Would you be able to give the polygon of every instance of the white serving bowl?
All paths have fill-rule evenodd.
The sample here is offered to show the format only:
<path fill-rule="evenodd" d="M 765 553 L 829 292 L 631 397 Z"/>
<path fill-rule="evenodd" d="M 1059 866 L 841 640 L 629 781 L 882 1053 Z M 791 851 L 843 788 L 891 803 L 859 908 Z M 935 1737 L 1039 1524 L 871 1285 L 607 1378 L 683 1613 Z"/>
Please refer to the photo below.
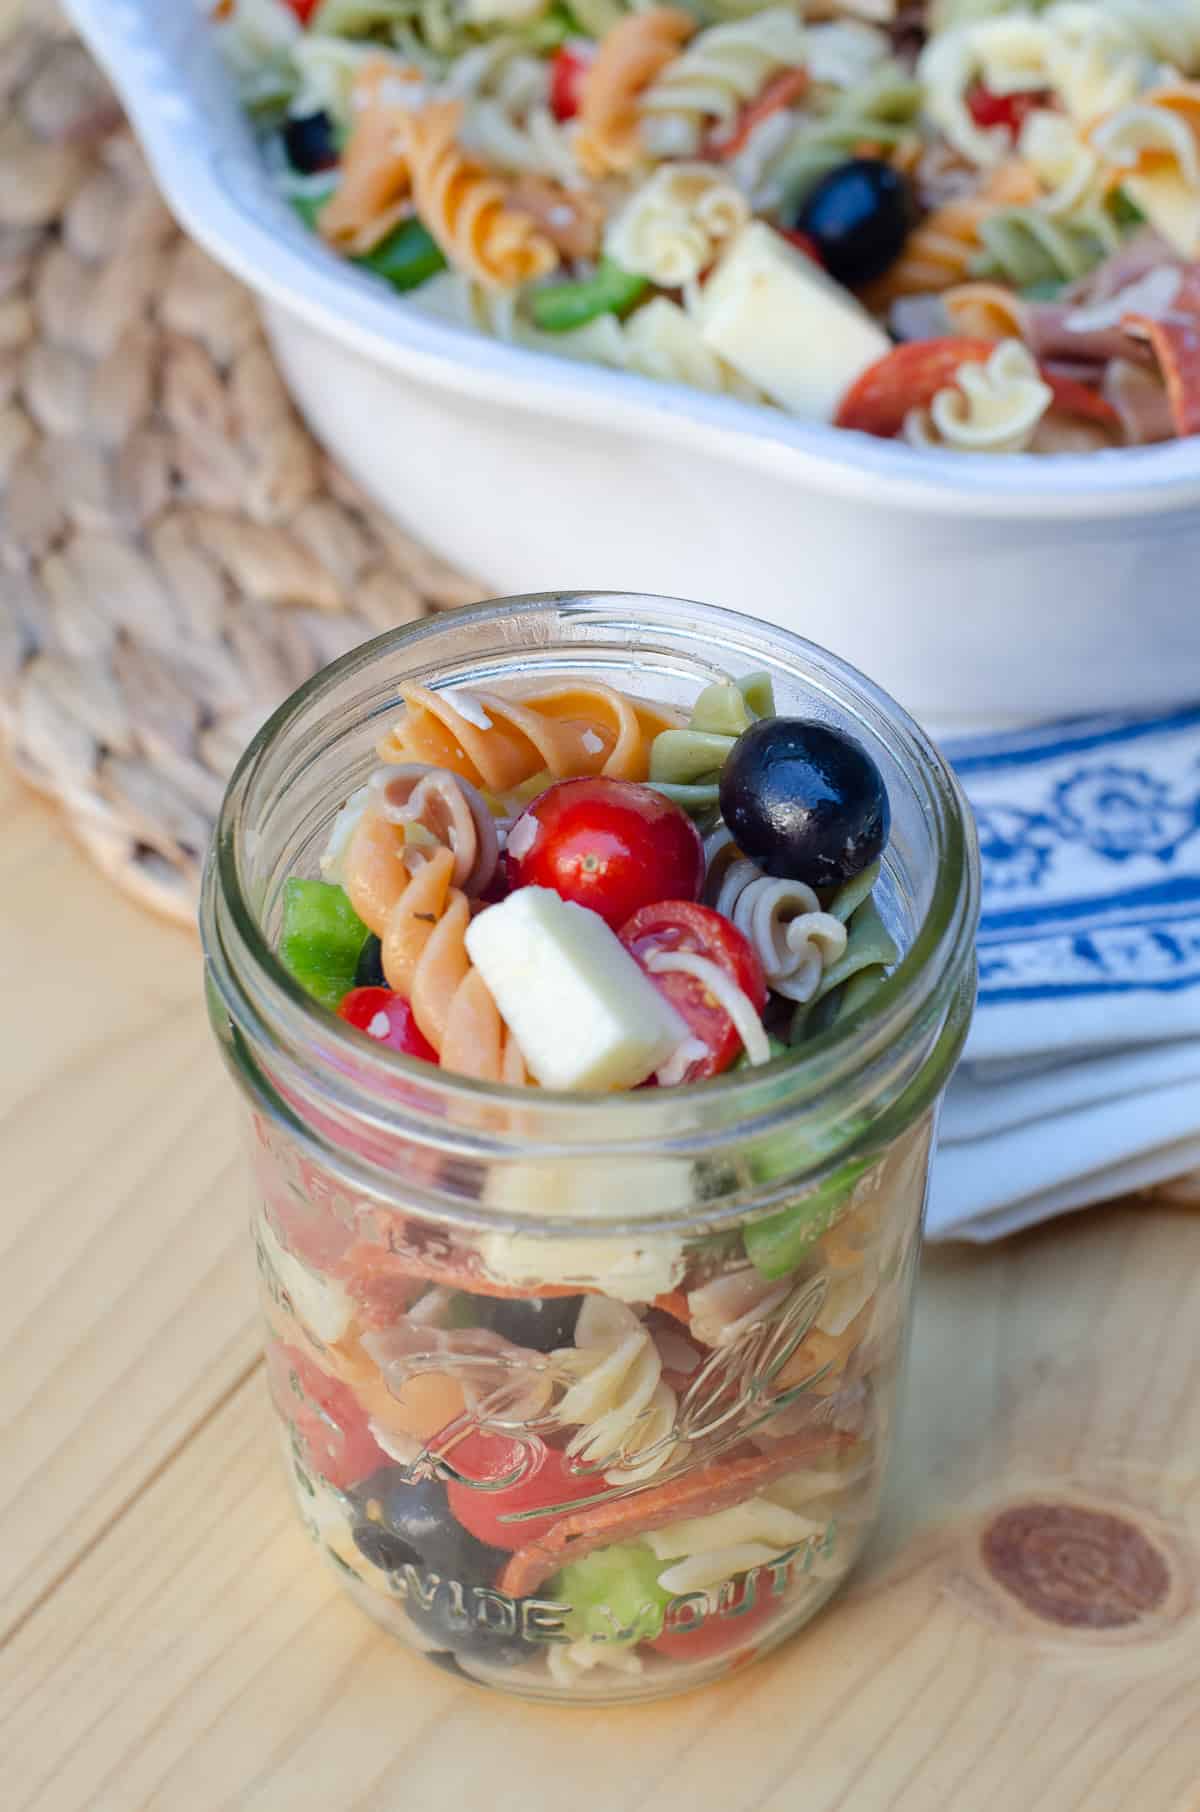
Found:
<path fill-rule="evenodd" d="M 1077 456 L 993 458 L 931 453 L 795 420 L 779 412 L 511 347 L 427 317 L 322 248 L 271 188 L 206 22 L 186 0 L 68 0 L 68 11 L 119 90 L 168 201 L 190 234 L 258 292 L 281 365 L 314 432 L 377 499 L 430 544 L 504 594 L 574 587 L 659 592 L 726 604 L 800 631 L 863 668 L 927 722 L 949 726 L 1171 704 L 1200 690 L 1200 616 L 1192 589 L 1200 566 L 1200 440 Z"/>

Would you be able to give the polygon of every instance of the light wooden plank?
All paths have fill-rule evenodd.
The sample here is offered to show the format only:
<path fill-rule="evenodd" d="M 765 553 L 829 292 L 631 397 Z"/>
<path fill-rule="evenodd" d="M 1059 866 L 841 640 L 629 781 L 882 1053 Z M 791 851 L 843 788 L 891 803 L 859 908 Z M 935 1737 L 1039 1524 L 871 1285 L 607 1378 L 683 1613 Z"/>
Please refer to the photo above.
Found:
<path fill-rule="evenodd" d="M 0 1221 L 0 1370 L 6 1381 L 6 1424 L 0 1486 L 0 1631 L 11 1626 L 70 1565 L 254 1361 L 253 1286 L 244 1230 L 246 1196 L 237 1147 L 233 1102 L 204 1018 L 198 943 L 185 932 L 159 923 L 121 899 L 71 845 L 54 813 L 6 776 L 0 782 L 5 831 L 0 860 L 0 997 L 5 1001 L 5 1036 L 0 1042 L 0 1137 L 3 1215 Z"/>
<path fill-rule="evenodd" d="M 235 1392 L 27 1624 L 0 1665 L 0 1738 L 12 1812 L 473 1812 L 644 1812 L 1191 1812 L 1200 1804 L 1200 1351 L 1195 1219 L 1166 1209 L 1124 1209 L 1077 1216 L 999 1250 L 934 1255 L 923 1279 L 906 1417 L 886 1532 L 849 1593 L 785 1652 L 717 1689 L 635 1710 L 553 1711 L 465 1688 L 398 1651 L 345 1601 L 290 1518 L 259 1377 Z M 1166 1611 L 1115 1633 L 1071 1629 L 1031 1617 L 979 1564 L 980 1521 L 1011 1502 L 1099 1504 L 1149 1535 L 1175 1570 Z M 1083 1590 L 1104 1557 L 1079 1542 L 1058 1556 Z"/>

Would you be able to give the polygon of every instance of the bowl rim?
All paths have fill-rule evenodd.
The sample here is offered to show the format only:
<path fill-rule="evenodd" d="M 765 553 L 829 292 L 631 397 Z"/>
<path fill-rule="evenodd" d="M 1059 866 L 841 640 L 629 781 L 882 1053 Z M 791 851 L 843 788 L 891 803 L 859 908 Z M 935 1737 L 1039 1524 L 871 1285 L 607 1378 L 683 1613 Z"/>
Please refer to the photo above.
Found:
<path fill-rule="evenodd" d="M 1163 513 L 1200 505 L 1200 436 L 1155 446 L 1047 456 L 1014 454 L 988 461 L 923 449 L 789 416 L 785 412 L 511 344 L 420 312 L 374 277 L 340 260 L 294 218 L 256 157 L 246 186 L 245 144 L 250 136 L 206 18 L 185 4 L 167 25 L 160 0 L 64 0 L 66 12 L 117 90 L 165 199 L 182 226 L 206 251 L 266 301 L 371 362 L 494 403 L 646 436 L 769 472 L 820 492 L 955 518 L 1092 519 L 1113 514 Z M 214 79 L 228 91 L 229 105 L 204 103 Z M 240 145 L 238 183 L 225 180 Z"/>

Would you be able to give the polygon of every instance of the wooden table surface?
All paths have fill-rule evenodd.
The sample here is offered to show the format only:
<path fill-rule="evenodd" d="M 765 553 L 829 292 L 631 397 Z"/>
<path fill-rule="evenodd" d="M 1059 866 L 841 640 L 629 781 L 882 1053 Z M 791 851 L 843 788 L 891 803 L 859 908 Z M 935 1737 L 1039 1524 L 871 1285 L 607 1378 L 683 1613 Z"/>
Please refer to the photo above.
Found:
<path fill-rule="evenodd" d="M 0 1805 L 18 1812 L 636 1812 L 1200 1812 L 1200 1216 L 1134 1204 L 1081 1215 L 994 1249 L 932 1251 L 924 1264 L 901 1448 L 880 1540 L 847 1592 L 790 1648 L 724 1686 L 635 1710 L 552 1711 L 467 1688 L 398 1650 L 341 1596 L 291 1517 L 262 1381 L 232 1098 L 204 1024 L 196 942 L 128 906 L 78 857 L 50 810 L 0 775 L 0 992 L 7 1006 L 0 1060 L 1 1320 L 6 1424 L 0 1473 Z"/>

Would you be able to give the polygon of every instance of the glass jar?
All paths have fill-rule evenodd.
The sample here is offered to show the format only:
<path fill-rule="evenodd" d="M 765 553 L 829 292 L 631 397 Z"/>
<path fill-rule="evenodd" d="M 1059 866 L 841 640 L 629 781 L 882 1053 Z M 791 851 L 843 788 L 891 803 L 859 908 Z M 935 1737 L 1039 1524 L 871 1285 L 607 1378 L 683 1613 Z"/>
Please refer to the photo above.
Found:
<path fill-rule="evenodd" d="M 635 595 L 553 595 L 468 609 L 370 642 L 315 677 L 264 725 L 232 778 L 207 868 L 202 917 L 212 1022 L 248 1110 L 268 1373 L 296 1503 L 314 1540 L 356 1602 L 408 1644 L 475 1680 L 546 1701 L 632 1701 L 711 1680 L 797 1631 L 848 1575 L 873 1523 L 895 1413 L 936 1110 L 970 1018 L 978 883 L 972 834 L 956 784 L 927 738 L 887 697 L 840 661 L 796 637 L 714 607 Z M 577 1096 L 471 1082 L 373 1044 L 310 1001 L 274 956 L 285 879 L 316 874 L 335 814 L 375 767 L 375 743 L 396 714 L 399 682 L 519 690 L 539 681 L 584 676 L 686 708 L 706 683 L 759 669 L 771 674 L 779 711 L 837 723 L 867 745 L 888 783 L 894 824 L 876 897 L 903 956 L 867 1005 L 782 1060 L 684 1088 Z"/>

